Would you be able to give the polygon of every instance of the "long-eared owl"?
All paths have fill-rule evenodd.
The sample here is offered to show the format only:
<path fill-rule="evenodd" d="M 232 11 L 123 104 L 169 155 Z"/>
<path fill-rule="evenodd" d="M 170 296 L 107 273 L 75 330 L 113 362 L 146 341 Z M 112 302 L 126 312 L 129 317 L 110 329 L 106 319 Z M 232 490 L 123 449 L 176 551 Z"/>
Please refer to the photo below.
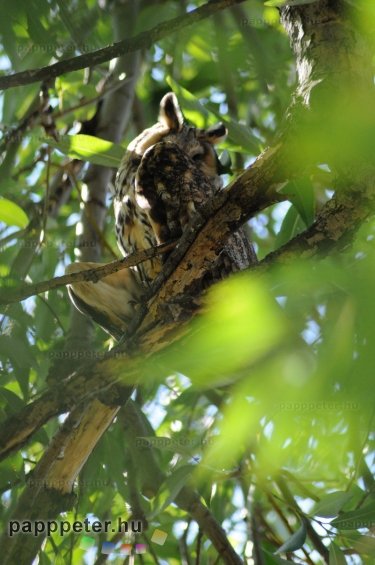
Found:
<path fill-rule="evenodd" d="M 213 145 L 224 139 L 227 133 L 224 124 L 218 124 L 207 129 L 198 129 L 186 123 L 174 93 L 168 93 L 161 101 L 158 122 L 144 131 L 130 143 L 120 165 L 116 178 L 114 200 L 114 207 L 117 242 L 124 256 L 180 237 L 195 212 L 209 200 L 223 185 L 220 176 L 221 166 Z M 143 292 L 161 270 L 165 257 L 158 256 L 135 267 L 119 271 L 103 278 L 97 282 L 79 282 L 68 286 L 70 297 L 78 309 L 91 317 L 113 336 L 118 339 L 123 335 L 135 312 L 136 305 L 141 299 Z M 230 237 L 216 261 L 208 268 L 202 288 L 231 272 L 241 270 L 257 260 L 252 247 L 241 229 Z M 66 272 L 71 273 L 100 266 L 96 263 L 81 263 L 69 265 Z"/>

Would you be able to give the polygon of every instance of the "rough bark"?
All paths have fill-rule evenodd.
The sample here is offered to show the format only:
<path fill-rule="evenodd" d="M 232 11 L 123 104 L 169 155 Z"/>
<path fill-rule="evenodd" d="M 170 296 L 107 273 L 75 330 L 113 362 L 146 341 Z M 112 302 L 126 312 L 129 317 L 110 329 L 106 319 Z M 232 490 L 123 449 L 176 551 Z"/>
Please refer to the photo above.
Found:
<path fill-rule="evenodd" d="M 165 304 L 169 301 L 186 295 L 209 261 L 213 260 L 228 236 L 252 214 L 278 200 L 277 188 L 284 182 L 321 160 L 322 155 L 337 168 L 337 196 L 326 205 L 310 228 L 265 260 L 263 265 L 279 262 L 288 262 L 301 255 L 308 257 L 318 253 L 323 254 L 346 245 L 349 238 L 375 208 L 373 157 L 355 147 L 364 121 L 359 111 L 355 128 L 352 123 L 346 139 L 348 152 L 343 156 L 334 151 L 332 130 L 345 131 L 329 103 L 333 92 L 344 100 L 353 93 L 353 85 L 357 86 L 356 102 L 366 101 L 374 94 L 369 62 L 371 51 L 345 12 L 345 3 L 322 0 L 316 3 L 282 9 L 282 18 L 297 57 L 299 83 L 284 127 L 275 146 L 267 150 L 228 190 L 210 203 L 191 229 L 187 231 L 170 257 L 162 276 L 155 284 L 156 295 L 150 301 L 148 310 L 139 320 L 137 351 L 140 355 L 157 351 L 183 333 L 187 326 L 188 313 L 161 320 L 161 312 L 165 313 Z M 136 357 L 123 353 L 116 358 L 115 353 L 78 371 L 60 385 L 55 387 L 11 421 L 13 438 L 2 436 L 8 443 L 4 453 L 19 446 L 49 418 L 63 410 L 71 403 L 70 408 L 105 391 L 107 405 L 100 410 L 113 409 L 126 400 L 130 385 L 134 385 L 142 375 L 145 366 Z M 205 509 L 194 505 L 194 501 L 186 506 L 198 522 L 207 525 Z M 294 157 L 301 153 L 296 150 L 302 142 L 306 148 L 303 160 Z M 304 140 L 311 134 L 315 143 L 309 144 Z M 102 433 L 108 423 L 103 421 Z"/>
<path fill-rule="evenodd" d="M 33 473 L 33 480 L 28 482 L 18 502 L 13 519 L 42 519 L 52 518 L 73 505 L 74 499 L 72 492 L 74 483 L 82 467 L 102 435 L 111 423 L 116 414 L 121 403 L 106 405 L 98 399 L 76 404 L 71 398 L 65 405 L 70 414 L 36 467 Z M 134 91 L 140 67 L 140 52 L 135 52 L 132 56 L 118 61 L 115 70 L 117 76 L 125 71 L 129 79 L 122 87 L 113 91 L 104 98 L 98 118 L 97 136 L 118 142 L 129 119 L 134 97 Z M 106 210 L 105 203 L 106 191 L 113 172 L 109 169 L 92 165 L 86 174 L 87 198 L 84 204 L 82 223 L 82 234 L 78 245 L 81 250 L 80 259 L 98 261 L 101 252 L 98 231 L 103 229 Z M 11 565 L 17 557 L 18 563 L 28 565 L 35 556 L 45 536 L 18 536 L 10 537 L 4 535 L 2 541 L 2 562 Z M 90 344 L 89 321 L 74 310 L 72 312 L 71 329 L 66 344 L 66 351 L 71 355 L 72 367 L 76 364 L 77 353 L 88 349 Z M 138 1 L 129 6 L 116 3 L 113 16 L 115 32 L 120 36 L 132 27 L 138 8 Z M 48 401 L 46 406 L 42 408 L 44 418 L 52 406 Z M 65 396 L 63 388 L 59 385 L 61 399 Z M 128 388 L 125 394 L 130 395 L 132 388 Z M 59 365 L 55 364 L 52 370 L 57 371 Z"/>

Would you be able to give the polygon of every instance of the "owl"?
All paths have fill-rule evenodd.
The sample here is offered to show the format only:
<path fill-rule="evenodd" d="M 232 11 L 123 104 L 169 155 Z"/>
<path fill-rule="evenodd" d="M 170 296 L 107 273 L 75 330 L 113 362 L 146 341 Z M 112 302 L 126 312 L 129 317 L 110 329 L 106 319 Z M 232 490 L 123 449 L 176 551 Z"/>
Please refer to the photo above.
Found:
<path fill-rule="evenodd" d="M 179 238 L 198 210 L 223 187 L 220 172 L 222 168 L 214 146 L 225 138 L 228 132 L 223 124 L 218 124 L 205 129 L 196 128 L 185 121 L 176 97 L 173 93 L 168 93 L 161 100 L 159 118 L 156 124 L 145 130 L 130 143 L 120 165 L 115 181 L 114 208 L 116 236 L 121 253 L 125 256 Z M 117 340 L 123 335 L 134 315 L 137 303 L 142 299 L 142 295 L 162 269 L 166 258 L 165 254 L 144 262 L 133 268 L 125 269 L 107 276 L 96 282 L 80 282 L 69 285 L 68 290 L 73 303 L 82 312 L 90 316 Z M 242 230 L 238 230 L 229 239 L 214 263 L 209 266 L 202 282 L 202 290 L 231 272 L 241 270 L 256 261 L 254 249 Z M 75 263 L 67 267 L 67 274 L 96 267 L 97 263 Z"/>

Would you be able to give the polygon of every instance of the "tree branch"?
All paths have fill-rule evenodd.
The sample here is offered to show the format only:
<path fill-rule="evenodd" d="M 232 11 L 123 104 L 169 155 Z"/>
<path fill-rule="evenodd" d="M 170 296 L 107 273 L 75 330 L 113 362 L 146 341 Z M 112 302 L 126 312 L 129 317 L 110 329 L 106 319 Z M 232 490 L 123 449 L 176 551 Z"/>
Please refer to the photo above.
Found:
<path fill-rule="evenodd" d="M 187 323 L 180 320 L 165 320 L 160 314 L 160 306 L 167 303 L 169 299 L 187 292 L 193 283 L 207 267 L 206 258 L 214 258 L 227 234 L 245 220 L 251 210 L 259 210 L 278 197 L 275 188 L 281 180 L 280 163 L 283 153 L 280 147 L 268 150 L 258 158 L 257 162 L 232 184 L 231 189 L 217 196 L 212 205 L 217 211 L 204 225 L 204 217 L 200 216 L 198 224 L 203 226 L 197 235 L 194 229 L 186 231 L 166 265 L 167 273 L 172 272 L 153 299 L 137 333 L 142 336 L 139 342 L 139 355 L 152 353 L 170 341 L 171 331 L 176 340 Z M 4 424 L 0 433 L 1 456 L 3 456 L 23 443 L 50 418 L 82 401 L 96 396 L 106 390 L 106 403 L 121 403 L 121 389 L 130 385 L 135 385 L 142 371 L 142 363 L 122 352 L 113 351 L 103 359 L 85 366 L 53 390 L 46 393 Z M 312 226 L 283 247 L 266 258 L 257 269 L 282 261 L 294 261 L 298 258 L 331 251 L 346 240 L 375 207 L 374 173 L 368 169 L 368 175 L 359 182 L 327 203 Z M 123 375 L 125 369 L 127 373 L 126 379 Z M 174 269 L 176 260 L 179 266 Z"/>
<path fill-rule="evenodd" d="M 324 207 L 313 224 L 307 229 L 280 248 L 270 253 L 253 268 L 257 271 L 262 271 L 272 266 L 290 264 L 301 258 L 307 259 L 317 255 L 322 257 L 334 251 L 342 250 L 350 245 L 357 230 L 363 222 L 373 214 L 375 209 L 375 166 L 372 172 L 368 174 L 367 179 L 359 180 L 357 184 L 353 184 L 344 192 L 338 192 Z"/>
<path fill-rule="evenodd" d="M 155 43 L 175 32 L 179 31 L 186 27 L 193 25 L 219 11 L 244 1 L 245 0 L 209 0 L 211 1 L 185 15 L 177 17 L 161 23 L 153 28 L 140 33 L 135 37 L 117 42 L 110 46 L 88 53 L 75 57 L 67 59 L 43 68 L 24 71 L 8 76 L 0 77 L 0 89 L 4 90 L 8 88 L 51 79 L 69 72 L 97 65 L 108 61 L 117 57 L 150 47 Z"/>
<path fill-rule="evenodd" d="M 141 493 L 149 498 L 154 497 L 165 479 L 165 476 L 160 468 L 154 447 L 150 445 L 146 446 L 138 439 L 145 436 L 154 435 L 153 431 L 147 419 L 136 403 L 130 400 L 125 409 L 120 412 L 120 416 L 124 437 L 133 462 L 133 466 L 137 471 L 137 476 Z M 210 540 L 226 565 L 241 565 L 242 561 L 233 548 L 224 530 L 204 503 L 198 492 L 190 485 L 185 485 L 176 496 L 175 502 L 180 508 L 189 513 Z"/>
<path fill-rule="evenodd" d="M 2 296 L 0 296 L 0 304 L 5 305 L 21 301 L 31 296 L 59 288 L 68 284 L 84 281 L 91 281 L 95 282 L 110 274 L 139 264 L 151 258 L 169 251 L 175 247 L 176 242 L 171 242 L 163 244 L 141 251 L 132 254 L 125 258 L 108 263 L 95 268 L 57 277 L 31 285 L 25 285 L 21 288 L 13 289 L 1 288 Z"/>
<path fill-rule="evenodd" d="M 114 350 L 98 361 L 87 364 L 52 390 L 47 392 L 7 421 L 0 432 L 0 456 L 4 457 L 22 444 L 49 419 L 83 401 L 105 392 L 105 403 L 115 405 L 121 402 L 122 391 L 136 384 L 143 372 L 142 355 L 150 355 L 179 337 L 186 326 L 186 320 L 166 320 L 160 312 L 160 307 L 172 298 L 188 292 L 190 287 L 207 267 L 206 258 L 215 257 L 227 233 L 246 219 L 252 209 L 258 211 L 272 200 L 277 201 L 276 185 L 281 181 L 280 164 L 283 153 L 279 147 L 268 150 L 258 158 L 257 162 L 232 184 L 231 189 L 215 198 L 212 205 L 218 211 L 204 223 L 204 217 L 200 216 L 198 224 L 203 226 L 197 235 L 195 229 L 189 230 L 184 234 L 166 265 L 166 276 L 171 269 L 173 271 L 152 300 L 136 334 L 140 337 L 138 344 L 138 359 L 134 358 L 119 349 Z M 265 259 L 255 270 L 278 261 L 294 261 L 302 256 L 311 256 L 318 253 L 331 251 L 352 233 L 375 206 L 374 175 L 369 173 L 362 183 L 350 192 L 340 193 L 325 205 L 314 224 L 307 230 L 292 240 L 282 248 Z M 176 260 L 179 266 L 174 269 Z"/>

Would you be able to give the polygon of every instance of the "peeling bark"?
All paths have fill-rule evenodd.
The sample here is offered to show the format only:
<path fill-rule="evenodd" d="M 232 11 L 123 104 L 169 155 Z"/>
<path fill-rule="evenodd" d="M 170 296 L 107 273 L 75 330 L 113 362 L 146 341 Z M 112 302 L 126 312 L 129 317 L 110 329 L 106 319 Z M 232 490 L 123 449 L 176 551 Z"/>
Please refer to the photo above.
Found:
<path fill-rule="evenodd" d="M 326 204 L 312 226 L 276 252 L 268 256 L 257 270 L 276 263 L 287 263 L 301 256 L 306 257 L 342 249 L 358 227 L 375 209 L 374 158 L 367 153 L 359 139 L 363 121 L 360 106 L 356 115 L 357 123 L 350 125 L 348 133 L 338 114 L 329 102 L 337 100 L 338 93 L 344 108 L 349 99 L 353 104 L 352 87 L 356 85 L 355 105 L 367 101 L 373 94 L 370 60 L 371 50 L 346 13 L 346 2 L 323 0 L 312 4 L 283 8 L 281 14 L 297 58 L 299 82 L 285 125 L 274 147 L 266 150 L 248 170 L 217 198 L 210 202 L 190 230 L 186 232 L 169 258 L 162 275 L 152 288 L 156 293 L 150 300 L 147 310 L 140 316 L 135 340 L 127 346 L 129 353 L 115 351 L 101 360 L 88 364 L 54 387 L 10 421 L 8 434 L 2 433 L 3 455 L 20 446 L 47 420 L 60 412 L 90 400 L 90 407 L 98 406 L 95 423 L 85 427 L 91 412 L 85 411 L 76 436 L 70 435 L 69 449 L 79 449 L 83 438 L 90 437 L 90 449 L 107 427 L 118 406 L 127 400 L 130 388 L 144 375 L 141 358 L 161 349 L 186 331 L 188 318 L 194 313 L 182 308 L 183 316 L 171 314 L 166 323 L 165 312 L 175 299 L 186 297 L 209 262 L 213 261 L 226 239 L 250 216 L 279 199 L 277 189 L 282 183 L 321 161 L 322 157 L 334 164 L 337 178 L 337 195 Z M 226 549 L 223 534 L 212 522 L 198 496 L 189 494 L 179 502 L 199 523 L 224 557 Z M 75 459 L 74 473 L 67 474 L 63 463 L 56 465 L 57 474 L 53 474 L 53 466 L 49 467 L 53 477 L 63 476 L 69 485 L 83 463 L 88 452 Z M 335 152 L 334 133 L 346 133 L 345 141 L 349 150 L 342 155 Z M 302 145 L 306 150 L 301 159 L 294 158 Z M 67 425 L 71 425 L 77 414 L 74 410 Z M 61 506 L 50 503 L 50 508 L 57 512 Z M 240 563 L 232 556 L 226 563 Z M 131 356 L 131 348 L 136 346 L 136 355 Z M 310 132 L 314 143 L 308 143 Z M 372 115 L 369 123 L 375 123 Z"/>

